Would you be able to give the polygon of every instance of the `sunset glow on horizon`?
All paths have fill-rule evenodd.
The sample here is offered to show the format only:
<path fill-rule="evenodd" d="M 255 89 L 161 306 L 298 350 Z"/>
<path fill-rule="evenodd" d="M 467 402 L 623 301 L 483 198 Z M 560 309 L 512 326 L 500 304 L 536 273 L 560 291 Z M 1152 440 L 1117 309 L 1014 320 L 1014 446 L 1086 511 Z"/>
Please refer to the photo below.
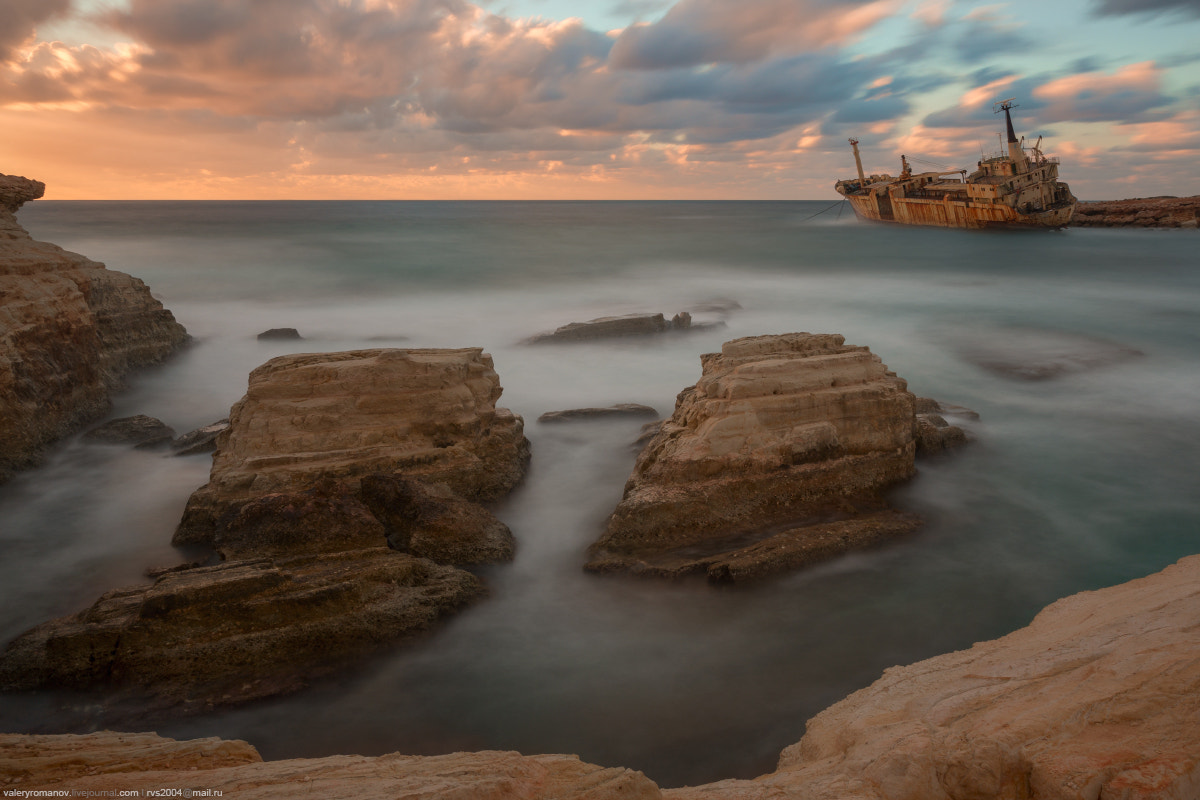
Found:
<path fill-rule="evenodd" d="M 460 0 L 0 0 L 0 171 L 45 181 L 49 199 L 836 199 L 833 181 L 854 174 L 847 137 L 859 138 L 867 171 L 899 172 L 899 153 L 951 168 L 969 167 L 997 147 L 993 101 L 1015 96 L 1017 130 L 1062 162 L 1061 174 L 1081 200 L 1200 192 L 1200 3 L 1195 0 L 1066 0 L 1056 3 L 943 0 L 596 0 L 564 6 L 555 0 L 476 3 Z"/>

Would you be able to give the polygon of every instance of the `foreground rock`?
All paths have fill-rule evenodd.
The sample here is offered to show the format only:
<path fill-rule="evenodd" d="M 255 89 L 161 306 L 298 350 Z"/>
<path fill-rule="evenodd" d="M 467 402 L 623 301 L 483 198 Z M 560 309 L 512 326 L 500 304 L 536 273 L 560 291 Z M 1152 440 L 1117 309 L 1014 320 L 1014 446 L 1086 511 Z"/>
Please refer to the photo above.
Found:
<path fill-rule="evenodd" d="M 490 357 L 477 348 L 449 349 L 391 349 L 291 355 L 273 359 L 251 373 L 247 393 L 231 410 L 229 431 L 220 435 L 209 482 L 190 497 L 174 540 L 176 544 L 200 543 L 218 547 L 233 520 L 247 504 L 276 503 L 281 513 L 288 507 L 287 496 L 296 497 L 331 479 L 340 483 L 346 493 L 354 496 L 364 475 L 397 475 L 431 485 L 442 484 L 458 497 L 472 502 L 494 500 L 509 492 L 522 478 L 530 455 L 521 417 L 494 405 L 502 391 Z M 243 537 L 239 552 L 244 556 L 255 552 L 252 538 Z M 312 529 L 293 515 L 295 526 Z"/>
<path fill-rule="evenodd" d="M 751 781 L 732 781 L 664 793 L 673 800 L 764 800 L 792 796 L 816 800 L 963 800 L 970 798 L 1005 798 L 1009 800 L 1191 800 L 1200 796 L 1200 636 L 1200 556 L 1192 556 L 1156 575 L 1108 589 L 1072 596 L 1047 607 L 1028 627 L 966 650 L 887 670 L 881 679 L 809 720 L 803 740 L 783 752 L 777 772 Z"/>
<path fill-rule="evenodd" d="M 693 323 L 691 313 L 684 311 L 675 315 L 670 321 L 662 313 L 650 314 L 633 314 L 598 318 L 585 322 L 568 323 L 552 332 L 539 334 L 526 340 L 526 344 L 591 341 L 604 339 L 652 335 L 675 331 L 702 330 L 722 325 L 724 322 L 710 323 Z"/>
<path fill-rule="evenodd" d="M 662 796 L 656 785 L 641 773 L 621 768 L 602 768 L 565 755 L 524 756 L 514 752 L 459 753 L 425 757 L 391 754 L 377 757 L 345 756 L 265 762 L 246 742 L 205 739 L 179 742 L 149 734 L 103 732 L 81 736 L 0 736 L 0 771 L 12 775 L 18 788 L 43 787 L 68 791 L 154 791 L 188 789 L 217 792 L 232 798 L 298 797 L 312 792 L 327 800 L 415 800 L 427 798 L 457 798 L 483 800 L 654 800 Z"/>
<path fill-rule="evenodd" d="M 152 585 L 110 591 L 84 612 L 40 625 L 12 641 L 0 659 L 0 687 L 7 691 L 42 689 L 97 690 L 118 694 L 118 705 L 135 704 L 142 711 L 186 714 L 294 690 L 373 651 L 428 630 L 442 616 L 459 609 L 483 592 L 482 582 L 467 572 L 382 548 L 239 561 L 161 573 Z"/>
<path fill-rule="evenodd" d="M 23 178 L 0 175 L 0 326 L 0 482 L 16 471 L 36 464 L 45 446 L 107 412 L 111 393 L 132 369 L 162 360 L 188 339 L 186 331 L 153 296 L 142 281 L 49 243 L 34 241 L 13 216 L 23 203 L 43 196 L 44 184 Z"/>
<path fill-rule="evenodd" d="M 396 754 L 374 758 L 341 756 L 260 763 L 257 752 L 244 742 L 207 739 L 179 743 L 150 734 L 97 733 L 86 736 L 0 736 L 0 774 L 9 775 L 12 789 L 109 790 L 168 787 L 214 789 L 236 797 L 291 798 L 311 785 L 325 798 L 617 798 L 684 800 L 970 800 L 1001 798 L 1008 800 L 1193 800 L 1200 795 L 1200 664 L 1200 556 L 1192 556 L 1155 575 L 1112 588 L 1075 595 L 1049 606 L 1026 628 L 966 650 L 887 670 L 879 680 L 811 719 L 802 741 L 784 751 L 776 771 L 753 780 L 732 780 L 661 792 L 639 772 L 590 766 L 571 756 L 538 756 L 485 752 L 421 758 Z"/>
<path fill-rule="evenodd" d="M 842 336 L 801 333 L 743 338 L 724 343 L 721 353 L 702 356 L 703 376 L 697 384 L 680 393 L 674 415 L 659 428 L 640 455 L 604 536 L 591 548 L 587 570 L 675 576 L 705 572 L 712 580 L 740 580 L 796 567 L 914 530 L 920 519 L 886 507 L 881 492 L 915 474 L 914 399 L 904 383 L 865 347 L 845 345 Z"/>
<path fill-rule="evenodd" d="M 1170 197 L 1141 198 L 1112 201 L 1078 203 L 1070 224 L 1075 227 L 1132 227 L 1155 228 L 1185 228 L 1196 229 L 1200 223 L 1200 195 L 1182 198 Z"/>

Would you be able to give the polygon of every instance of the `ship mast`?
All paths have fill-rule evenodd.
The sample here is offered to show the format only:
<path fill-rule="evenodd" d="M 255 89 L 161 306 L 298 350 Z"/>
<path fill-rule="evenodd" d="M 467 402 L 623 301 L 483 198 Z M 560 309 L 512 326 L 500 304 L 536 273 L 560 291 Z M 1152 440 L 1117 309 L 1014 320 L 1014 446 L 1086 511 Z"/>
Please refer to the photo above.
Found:
<path fill-rule="evenodd" d="M 851 144 L 856 164 L 860 187 L 866 187 L 866 179 L 864 173 L 858 148 L 859 140 L 850 137 L 849 142 Z"/>

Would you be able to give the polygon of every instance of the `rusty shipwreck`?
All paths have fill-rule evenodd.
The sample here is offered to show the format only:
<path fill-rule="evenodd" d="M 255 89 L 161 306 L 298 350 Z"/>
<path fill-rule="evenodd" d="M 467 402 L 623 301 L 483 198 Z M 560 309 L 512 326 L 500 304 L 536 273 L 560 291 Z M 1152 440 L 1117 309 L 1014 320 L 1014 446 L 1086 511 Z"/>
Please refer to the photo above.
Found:
<path fill-rule="evenodd" d="M 834 188 L 850 202 L 857 216 L 862 219 L 912 225 L 964 228 L 1010 227 L 1061 228 L 1069 223 L 1077 201 L 1067 184 L 1058 180 L 1058 158 L 1047 158 L 1040 149 L 1040 142 L 1027 150 L 1015 134 L 1010 111 L 1014 107 L 1011 99 L 997 103 L 997 113 L 1004 112 L 1007 130 L 1007 151 L 979 159 L 976 170 L 968 175 L 966 170 L 913 173 L 906 157 L 901 155 L 902 170 L 898 178 L 885 174 L 864 175 L 857 139 L 850 139 L 858 172 L 857 179 L 838 180 Z"/>

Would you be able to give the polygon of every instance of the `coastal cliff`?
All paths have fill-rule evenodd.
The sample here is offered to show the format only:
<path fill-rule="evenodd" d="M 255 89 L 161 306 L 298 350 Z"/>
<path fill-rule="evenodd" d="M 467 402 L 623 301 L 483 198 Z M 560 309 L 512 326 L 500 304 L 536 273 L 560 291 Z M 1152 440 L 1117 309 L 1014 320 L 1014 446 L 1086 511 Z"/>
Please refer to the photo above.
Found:
<path fill-rule="evenodd" d="M 186 331 L 139 280 L 52 244 L 34 240 L 15 218 L 15 212 L 25 203 L 43 196 L 45 184 L 20 177 L 0 175 L 0 482 L 36 463 L 44 447 L 104 413 L 110 406 L 110 395 L 132 369 L 161 361 L 189 338 Z"/>
<path fill-rule="evenodd" d="M 1191 556 L 1154 575 L 1114 587 L 1067 597 L 1044 609 L 1029 626 L 966 650 L 887 670 L 879 680 L 812 718 L 801 741 L 783 751 L 776 772 L 756 778 L 662 791 L 641 773 L 586 765 L 573 756 L 534 756 L 489 752 L 420 757 L 393 754 L 373 758 L 347 756 L 263 762 L 249 744 L 210 739 L 176 743 L 150 734 L 100 733 L 83 736 L 0 735 L 0 768 L 14 789 L 92 790 L 185 787 L 260 798 L 292 797 L 305 786 L 328 798 L 464 797 L 495 798 L 663 798 L 667 800 L 774 800 L 791 796 L 815 800 L 966 800 L 1001 797 L 1011 800 L 1193 800 L 1200 795 L 1200 655 L 1200 556 Z"/>
<path fill-rule="evenodd" d="M 1187 228 L 1195 230 L 1200 224 L 1200 195 L 1188 197 L 1165 197 L 1139 198 L 1111 201 L 1078 202 L 1070 224 L 1075 227 L 1132 227 L 1155 228 Z"/>

